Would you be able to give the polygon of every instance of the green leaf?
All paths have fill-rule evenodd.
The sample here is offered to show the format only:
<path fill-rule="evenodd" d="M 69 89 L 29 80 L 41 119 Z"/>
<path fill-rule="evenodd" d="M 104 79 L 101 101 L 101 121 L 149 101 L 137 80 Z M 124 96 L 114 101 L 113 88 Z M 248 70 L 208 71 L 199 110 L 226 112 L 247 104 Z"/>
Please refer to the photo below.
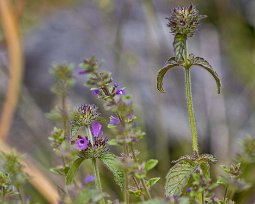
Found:
<path fill-rule="evenodd" d="M 113 154 L 109 153 L 106 153 L 100 158 L 101 160 L 112 173 L 113 173 L 115 182 L 122 188 L 123 188 L 124 182 L 124 172 L 117 157 Z"/>
<path fill-rule="evenodd" d="M 195 57 L 193 60 L 193 61 L 192 65 L 196 65 L 201 67 L 208 71 L 214 78 L 216 82 L 218 91 L 218 94 L 222 93 L 221 92 L 221 83 L 220 78 L 219 78 L 217 73 L 216 72 L 208 62 L 204 59 L 199 57 Z"/>
<path fill-rule="evenodd" d="M 108 141 L 107 144 L 112 145 L 110 146 L 115 146 L 119 145 L 118 141 L 116 139 L 112 139 Z"/>
<path fill-rule="evenodd" d="M 147 185 L 149 188 L 157 183 L 160 179 L 160 177 L 154 177 L 156 178 L 152 178 L 147 181 Z"/>
<path fill-rule="evenodd" d="M 163 80 L 165 75 L 168 70 L 179 65 L 180 64 L 176 61 L 175 57 L 171 57 L 167 62 L 165 66 L 158 72 L 157 79 L 157 88 L 160 92 L 164 93 L 165 92 L 163 88 Z"/>
<path fill-rule="evenodd" d="M 71 184 L 75 175 L 78 170 L 79 167 L 84 160 L 83 158 L 79 158 L 75 160 L 72 165 L 71 165 L 66 177 L 66 184 L 69 185 Z"/>
<path fill-rule="evenodd" d="M 72 125 L 71 130 L 71 138 L 74 138 L 78 132 L 80 128 L 80 126 L 78 125 Z"/>
<path fill-rule="evenodd" d="M 69 166 L 62 167 L 61 165 L 61 167 L 51 168 L 50 171 L 56 174 L 65 176 L 65 174 L 66 176 L 70 168 Z"/>
<path fill-rule="evenodd" d="M 145 170 L 148 171 L 152 169 L 158 164 L 158 160 L 152 159 L 151 159 L 147 161 L 145 165 Z"/>
<path fill-rule="evenodd" d="M 202 170 L 203 174 L 205 178 L 210 178 L 210 166 L 208 162 L 204 162 L 200 164 L 200 166 Z"/>
<path fill-rule="evenodd" d="M 188 162 L 182 162 L 175 164 L 169 171 L 166 177 L 165 192 L 165 194 L 167 197 L 172 196 L 179 196 L 181 195 L 184 188 L 187 184 L 193 172 L 197 169 L 199 165 Z"/>
<path fill-rule="evenodd" d="M 176 57 L 176 61 L 179 62 L 183 59 L 183 55 L 185 47 L 186 41 L 186 36 L 181 34 L 176 34 L 174 40 L 173 44 L 175 56 Z"/>

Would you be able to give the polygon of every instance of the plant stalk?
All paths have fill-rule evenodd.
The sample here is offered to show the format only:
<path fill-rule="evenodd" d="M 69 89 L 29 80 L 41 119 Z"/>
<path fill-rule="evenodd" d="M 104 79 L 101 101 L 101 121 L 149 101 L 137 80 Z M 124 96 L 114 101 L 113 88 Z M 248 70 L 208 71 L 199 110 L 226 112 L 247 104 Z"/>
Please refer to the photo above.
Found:
<path fill-rule="evenodd" d="M 96 177 L 95 180 L 97 190 L 102 193 L 103 191 L 102 192 L 102 187 L 99 171 L 97 163 L 96 158 L 93 158 L 92 160 L 92 164 L 95 177 Z M 91 131 L 89 127 L 86 127 L 86 132 L 88 137 L 91 144 L 94 145 L 94 141 Z M 104 204 L 105 203 L 104 199 L 101 199 L 100 204 Z"/>
<path fill-rule="evenodd" d="M 190 129 L 191 127 L 192 140 L 193 152 L 196 154 L 200 153 L 199 152 L 197 138 L 197 133 L 196 128 L 195 117 L 193 107 L 192 94 L 191 87 L 191 83 L 190 68 L 188 60 L 187 48 L 186 45 L 184 51 L 185 69 L 185 86 L 187 103 L 189 115 Z"/>

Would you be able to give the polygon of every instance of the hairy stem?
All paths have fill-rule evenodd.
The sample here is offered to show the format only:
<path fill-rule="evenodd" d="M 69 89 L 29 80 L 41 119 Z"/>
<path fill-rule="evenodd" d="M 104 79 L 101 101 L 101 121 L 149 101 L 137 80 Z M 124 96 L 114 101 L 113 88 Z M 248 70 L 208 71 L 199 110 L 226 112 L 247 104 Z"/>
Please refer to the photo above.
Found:
<path fill-rule="evenodd" d="M 102 187 L 99 171 L 97 164 L 96 158 L 93 158 L 92 160 L 92 164 L 95 177 L 96 177 L 95 180 L 97 190 L 102 193 L 103 191 L 102 192 Z M 88 138 L 89 139 L 91 144 L 94 145 L 94 141 L 91 131 L 89 127 L 88 128 L 87 126 L 86 131 Z M 100 204 L 104 204 L 105 202 L 103 198 L 100 202 Z"/>
<path fill-rule="evenodd" d="M 199 153 L 197 138 L 196 126 L 194 113 L 193 106 L 192 98 L 191 83 L 190 69 L 191 68 L 187 67 L 185 69 L 185 82 L 186 96 L 188 109 L 189 115 L 189 119 L 192 136 L 192 140 L 193 152 L 197 154 Z"/>

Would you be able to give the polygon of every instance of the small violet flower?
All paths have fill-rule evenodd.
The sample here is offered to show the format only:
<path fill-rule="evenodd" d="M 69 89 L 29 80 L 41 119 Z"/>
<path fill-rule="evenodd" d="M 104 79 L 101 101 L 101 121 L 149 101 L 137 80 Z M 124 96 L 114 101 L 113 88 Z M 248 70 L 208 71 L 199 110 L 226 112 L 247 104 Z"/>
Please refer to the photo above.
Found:
<path fill-rule="evenodd" d="M 94 137 L 98 137 L 102 132 L 102 124 L 100 122 L 96 121 L 94 121 L 93 123 L 92 121 L 91 127 L 91 131 Z"/>
<path fill-rule="evenodd" d="M 114 125 L 118 125 L 120 122 L 118 117 L 116 116 L 110 116 L 110 124 Z"/>
<path fill-rule="evenodd" d="M 83 75 L 86 74 L 86 71 L 84 70 L 80 70 L 79 73 L 79 75 Z"/>
<path fill-rule="evenodd" d="M 187 188 L 186 192 L 189 193 L 191 192 L 191 188 Z"/>
<path fill-rule="evenodd" d="M 117 95 L 125 95 L 125 93 L 123 89 L 118 89 L 116 92 Z"/>
<path fill-rule="evenodd" d="M 215 196 L 211 196 L 210 199 L 210 200 L 215 201 Z"/>
<path fill-rule="evenodd" d="M 93 90 L 90 92 L 94 95 L 98 95 L 100 92 L 100 90 L 96 89 L 94 90 Z"/>
<path fill-rule="evenodd" d="M 119 85 L 116 83 L 114 83 L 114 86 L 116 89 Z"/>
<path fill-rule="evenodd" d="M 78 137 L 78 138 L 75 142 L 76 148 L 79 150 L 84 150 L 88 148 L 88 146 L 89 142 L 87 138 L 79 136 Z"/>
<path fill-rule="evenodd" d="M 93 182 L 95 180 L 95 176 L 91 175 L 90 175 L 86 176 L 86 178 L 84 180 L 84 182 L 85 184 Z"/>

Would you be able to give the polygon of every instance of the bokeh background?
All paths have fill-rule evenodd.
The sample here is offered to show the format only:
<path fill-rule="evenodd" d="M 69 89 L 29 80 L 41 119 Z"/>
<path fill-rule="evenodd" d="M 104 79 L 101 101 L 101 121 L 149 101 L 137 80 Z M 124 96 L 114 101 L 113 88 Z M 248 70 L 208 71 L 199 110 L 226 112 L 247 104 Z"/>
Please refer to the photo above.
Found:
<path fill-rule="evenodd" d="M 203 22 L 195 36 L 188 40 L 189 51 L 208 60 L 217 72 L 222 81 L 222 94 L 218 96 L 215 82 L 209 73 L 195 67 L 192 71 L 192 83 L 194 106 L 201 152 L 214 154 L 219 160 L 219 164 L 224 162 L 230 163 L 234 155 L 240 151 L 240 140 L 248 135 L 255 136 L 255 0 L 212 0 L 208 1 L 162 0 L 19 0 L 8 1 L 15 16 L 16 29 L 20 37 L 22 56 L 20 61 L 11 62 L 10 43 L 11 36 L 5 34 L 4 18 L 1 19 L 0 42 L 0 95 L 1 113 L 3 113 L 4 105 L 10 85 L 10 80 L 16 77 L 18 82 L 22 73 L 22 80 L 12 89 L 11 94 L 18 93 L 17 104 L 11 123 L 10 130 L 3 139 L 12 147 L 23 153 L 54 182 L 59 182 L 47 169 L 59 162 L 53 154 L 47 138 L 55 125 L 44 116 L 59 102 L 50 89 L 54 79 L 49 74 L 49 70 L 54 63 L 72 62 L 76 68 L 77 82 L 70 97 L 70 108 L 82 103 L 98 103 L 91 95 L 89 90 L 83 86 L 84 79 L 78 76 L 78 66 L 84 59 L 94 55 L 103 63 L 103 68 L 111 72 L 115 81 L 121 85 L 127 87 L 127 92 L 133 95 L 135 107 L 141 125 L 146 133 L 141 151 L 144 157 L 150 157 L 159 159 L 158 174 L 164 177 L 173 160 L 191 151 L 191 139 L 185 98 L 184 83 L 184 74 L 182 69 L 174 69 L 167 73 L 165 80 L 165 94 L 159 93 L 156 88 L 156 77 L 158 71 L 169 57 L 173 55 L 173 50 L 172 46 L 173 38 L 166 25 L 170 9 L 177 5 L 189 5 L 191 1 L 199 9 L 200 13 L 208 16 Z M 9 65 L 13 65 L 18 68 L 9 72 Z M 24 65 L 22 70 L 19 62 Z"/>

